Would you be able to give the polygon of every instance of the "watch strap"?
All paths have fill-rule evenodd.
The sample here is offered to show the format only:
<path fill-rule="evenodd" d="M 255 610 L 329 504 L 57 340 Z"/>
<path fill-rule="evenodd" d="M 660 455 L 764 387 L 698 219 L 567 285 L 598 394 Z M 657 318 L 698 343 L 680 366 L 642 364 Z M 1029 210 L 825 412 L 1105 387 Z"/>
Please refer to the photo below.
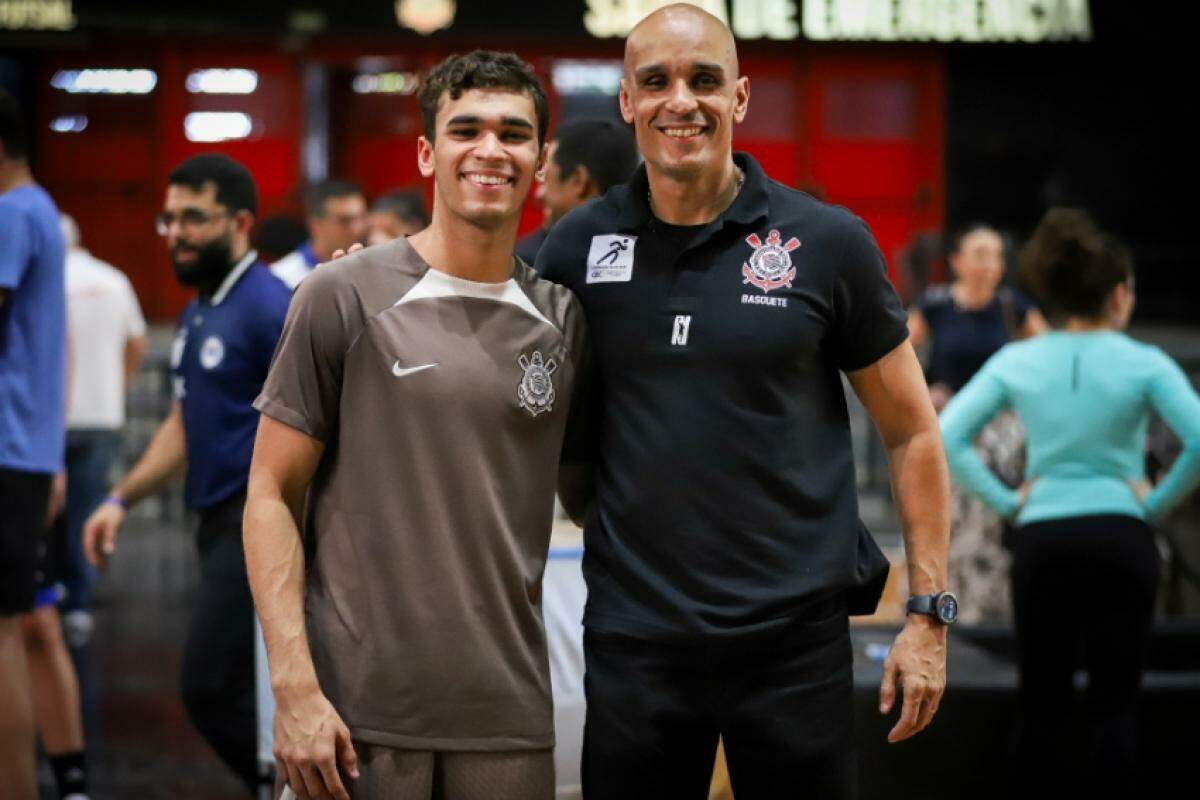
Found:
<path fill-rule="evenodd" d="M 906 613 L 917 613 L 933 617 L 938 618 L 936 606 L 937 598 L 941 595 L 921 595 L 910 597 L 906 605 Z"/>

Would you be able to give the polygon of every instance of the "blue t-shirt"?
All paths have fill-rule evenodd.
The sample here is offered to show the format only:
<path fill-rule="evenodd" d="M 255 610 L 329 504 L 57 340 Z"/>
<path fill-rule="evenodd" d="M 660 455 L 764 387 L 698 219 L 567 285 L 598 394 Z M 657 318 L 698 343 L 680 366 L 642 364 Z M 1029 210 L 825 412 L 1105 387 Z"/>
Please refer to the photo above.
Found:
<path fill-rule="evenodd" d="M 1141 344 L 1116 331 L 1076 332 L 1052 332 L 1002 348 L 946 407 L 940 419 L 948 460 L 955 477 L 1002 516 L 1015 516 L 1020 523 L 1098 514 L 1121 514 L 1154 521 L 1164 515 L 1200 482 L 1200 398 L 1178 366 L 1158 348 Z M 971 440 L 994 414 L 1006 407 L 1014 410 L 1027 430 L 1028 444 L 1026 478 L 1031 488 L 1023 507 L 1017 492 L 1003 485 L 972 450 Z M 1144 479 L 1144 437 L 1151 412 L 1158 413 L 1184 443 L 1183 453 L 1142 503 L 1130 485 Z"/>
<path fill-rule="evenodd" d="M 992 355 L 1011 340 L 1024 324 L 1029 311 L 1034 307 L 1031 301 L 1019 292 L 1006 287 L 999 287 L 990 303 L 980 309 L 963 309 L 955 302 L 950 285 L 941 285 L 928 288 L 917 305 L 929 328 L 931 347 L 927 378 L 930 384 L 943 383 L 958 392 Z"/>
<path fill-rule="evenodd" d="M 238 263 L 212 298 L 194 300 L 182 313 L 171 356 L 175 396 L 181 403 L 188 458 L 185 499 L 189 506 L 203 511 L 245 488 L 259 416 L 252 404 L 262 388 L 281 331 L 292 292 L 250 253 Z"/>
<path fill-rule="evenodd" d="M 59 211 L 50 196 L 38 186 L 25 184 L 0 195 L 0 288 L 8 292 L 0 311 L 0 467 L 34 473 L 56 473 L 62 469 L 65 440 L 66 391 L 66 344 L 65 245 L 59 226 Z"/>

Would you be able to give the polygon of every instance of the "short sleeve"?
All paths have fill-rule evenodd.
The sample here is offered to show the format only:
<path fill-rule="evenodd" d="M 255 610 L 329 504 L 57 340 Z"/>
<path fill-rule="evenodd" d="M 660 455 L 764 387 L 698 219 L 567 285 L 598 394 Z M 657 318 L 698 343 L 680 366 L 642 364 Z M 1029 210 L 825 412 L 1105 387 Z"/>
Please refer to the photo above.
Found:
<path fill-rule="evenodd" d="M 337 422 L 345 356 L 363 326 L 363 312 L 354 288 L 345 278 L 342 270 L 317 270 L 299 285 L 288 306 L 283 327 L 262 392 L 253 404 L 260 412 L 318 440 L 327 441 Z"/>
<path fill-rule="evenodd" d="M 145 336 L 147 327 L 139 302 L 130 282 L 122 275 L 121 283 L 123 300 L 126 307 L 125 312 L 126 327 L 125 332 L 126 338 L 139 338 Z"/>
<path fill-rule="evenodd" d="M 573 297 L 566 323 L 567 344 L 574 364 L 574 382 L 561 458 L 562 464 L 586 464 L 595 460 L 595 447 L 599 432 L 599 391 L 586 322 L 579 301 Z"/>
<path fill-rule="evenodd" d="M 907 317 L 899 297 L 888 278 L 884 258 L 865 223 L 855 218 L 847 229 L 833 289 L 834 330 L 832 340 L 837 367 L 846 372 L 857 370 L 873 364 L 904 341 L 908 337 Z"/>
<path fill-rule="evenodd" d="M 32 250 L 31 231 L 24 214 L 19 209 L 8 203 L 0 203 L 0 289 L 14 289 L 20 285 L 27 267 L 31 260 Z"/>

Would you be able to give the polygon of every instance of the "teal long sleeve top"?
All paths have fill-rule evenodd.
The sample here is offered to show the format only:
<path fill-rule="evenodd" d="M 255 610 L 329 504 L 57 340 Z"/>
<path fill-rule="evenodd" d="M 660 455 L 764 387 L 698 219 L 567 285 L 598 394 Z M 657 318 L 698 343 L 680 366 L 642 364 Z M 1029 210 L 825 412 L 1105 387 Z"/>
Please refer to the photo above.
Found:
<path fill-rule="evenodd" d="M 1200 482 L 1200 398 L 1176 363 L 1158 348 L 1140 343 L 1117 331 L 1072 332 L 1058 331 L 1002 347 L 949 403 L 941 416 L 941 431 L 954 478 L 1004 518 L 1014 518 L 1021 524 L 1067 517 L 1102 514 L 1121 514 L 1152 521 L 1162 517 Z M 1012 408 L 1027 431 L 1026 481 L 1031 488 L 1023 506 L 1018 492 L 1005 486 L 984 464 L 971 447 L 974 437 L 997 412 Z M 1142 503 L 1131 485 L 1144 479 L 1144 444 L 1150 412 L 1157 412 L 1184 443 L 1183 453 Z"/>

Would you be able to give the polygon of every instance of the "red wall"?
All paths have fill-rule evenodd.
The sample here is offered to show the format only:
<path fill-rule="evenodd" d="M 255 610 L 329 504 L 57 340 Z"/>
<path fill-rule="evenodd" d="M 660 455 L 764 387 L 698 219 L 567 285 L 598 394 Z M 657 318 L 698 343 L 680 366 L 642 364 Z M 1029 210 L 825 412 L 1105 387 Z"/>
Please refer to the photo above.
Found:
<path fill-rule="evenodd" d="M 303 66 L 310 61 L 330 66 L 330 175 L 359 181 L 370 197 L 399 186 L 424 185 L 416 170 L 415 141 L 422 125 L 414 96 L 354 94 L 349 85 L 363 56 L 381 56 L 389 69 L 421 71 L 454 50 L 470 49 L 471 43 L 430 41 L 418 50 L 365 53 L 361 45 L 331 42 L 296 55 L 249 42 L 221 44 L 179 42 L 118 46 L 97 54 L 56 54 L 44 60 L 39 91 L 37 173 L 64 209 L 77 217 L 87 248 L 129 273 L 150 318 L 172 319 L 189 297 L 175 282 L 162 244 L 152 227 L 171 167 L 196 152 L 222 151 L 246 164 L 259 183 L 261 215 L 300 213 Z M 742 70 L 751 77 L 751 104 L 747 121 L 735 130 L 735 147 L 754 153 L 775 180 L 822 194 L 827 200 L 848 206 L 868 221 L 893 269 L 898 252 L 916 233 L 942 226 L 944 200 L 943 160 L 944 68 L 936 48 L 743 46 Z M 147 96 L 69 95 L 49 87 L 50 78 L 57 69 L 107 66 L 155 69 L 159 79 L 155 90 Z M 183 130 L 184 115 L 197 110 L 245 111 L 255 122 L 251 139 L 215 145 L 187 142 Z M 183 88 L 188 71 L 201 67 L 245 67 L 259 72 L 259 90 L 248 96 L 191 95 Z M 620 58 L 619 42 L 512 45 L 536 67 L 548 86 L 554 58 Z M 53 133 L 49 120 L 64 114 L 87 114 L 90 123 L 83 133 Z M 541 213 L 530 199 L 522 216 L 522 233 L 540 225 Z M 559 104 L 551 90 L 552 120 Z"/>

